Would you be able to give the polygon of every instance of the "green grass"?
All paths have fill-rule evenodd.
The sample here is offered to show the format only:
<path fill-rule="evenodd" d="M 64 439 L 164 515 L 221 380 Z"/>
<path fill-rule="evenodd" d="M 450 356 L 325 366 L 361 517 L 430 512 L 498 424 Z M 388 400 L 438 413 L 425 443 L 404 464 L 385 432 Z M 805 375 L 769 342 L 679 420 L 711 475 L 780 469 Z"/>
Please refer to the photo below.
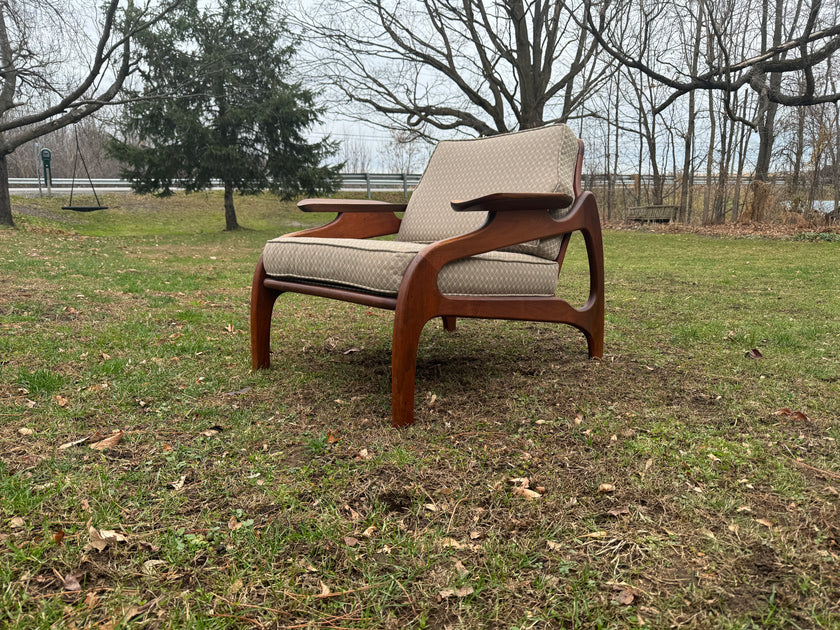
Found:
<path fill-rule="evenodd" d="M 419 351 L 415 426 L 399 431 L 389 427 L 390 312 L 285 294 L 275 307 L 272 370 L 249 371 L 248 304 L 251 275 L 264 240 L 323 220 L 267 196 L 237 200 L 242 230 L 225 234 L 219 194 L 169 198 L 108 196 L 109 210 L 83 214 L 60 210 L 61 200 L 15 199 L 17 229 L 0 232 L 0 628 L 279 628 L 840 628 L 840 452 L 840 303 L 838 242 L 809 236 L 779 240 L 607 230 L 607 353 L 601 361 L 588 361 L 583 337 L 571 328 L 523 322 L 459 321 L 457 333 L 447 335 L 435 321 L 426 327 Z M 579 304 L 587 291 L 585 254 L 574 238 L 559 289 Z M 122 534 L 101 551 L 91 546 L 91 528 Z M 513 478 L 546 489 L 534 502 L 517 495 Z M 122 439 L 102 451 L 89 447 L 116 432 Z M 81 591 L 65 590 L 68 574 L 78 579 Z"/>

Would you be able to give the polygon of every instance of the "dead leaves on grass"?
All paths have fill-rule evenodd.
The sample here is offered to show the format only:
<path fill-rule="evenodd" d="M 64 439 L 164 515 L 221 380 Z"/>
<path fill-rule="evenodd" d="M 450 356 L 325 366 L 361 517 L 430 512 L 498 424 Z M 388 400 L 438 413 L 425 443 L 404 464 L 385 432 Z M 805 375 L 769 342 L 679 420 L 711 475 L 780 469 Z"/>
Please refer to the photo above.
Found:
<path fill-rule="evenodd" d="M 114 447 L 119 444 L 126 432 L 122 430 L 114 430 L 111 434 L 103 438 L 102 434 L 96 433 L 89 436 L 61 444 L 58 448 L 60 450 L 66 450 L 70 448 L 84 444 L 93 440 L 98 440 L 90 444 L 91 449 L 102 451 Z"/>
<path fill-rule="evenodd" d="M 128 542 L 127 538 L 114 530 L 103 529 L 99 530 L 88 524 L 88 531 L 90 540 L 89 544 L 84 549 L 90 548 L 100 552 L 104 551 L 109 545 L 114 547 L 117 543 Z"/>
<path fill-rule="evenodd" d="M 537 486 L 533 489 L 530 488 L 530 479 L 527 477 L 518 477 L 514 478 L 510 478 L 508 481 L 514 485 L 512 491 L 512 495 L 521 497 L 529 501 L 532 500 L 541 498 L 546 492 L 546 488 L 542 486 Z"/>

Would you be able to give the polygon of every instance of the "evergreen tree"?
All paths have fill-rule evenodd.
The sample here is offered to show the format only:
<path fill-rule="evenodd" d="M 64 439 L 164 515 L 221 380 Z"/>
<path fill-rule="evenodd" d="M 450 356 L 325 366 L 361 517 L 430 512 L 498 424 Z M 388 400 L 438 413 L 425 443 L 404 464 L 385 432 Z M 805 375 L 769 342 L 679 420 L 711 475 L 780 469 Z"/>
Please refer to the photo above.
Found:
<path fill-rule="evenodd" d="M 209 188 L 214 180 L 222 180 L 227 230 L 238 228 L 233 199 L 235 190 L 248 195 L 268 188 L 288 199 L 304 191 L 307 195 L 334 190 L 340 166 L 323 166 L 324 160 L 335 154 L 337 147 L 329 139 L 310 144 L 303 135 L 319 117 L 312 92 L 288 80 L 295 48 L 283 19 L 278 17 L 272 0 L 221 0 L 210 8 L 199 8 L 197 0 L 188 0 L 175 15 L 138 38 L 142 84 L 136 96 L 126 107 L 124 135 L 139 142 L 112 140 L 108 150 L 126 165 L 122 175 L 132 181 L 136 191 L 169 195 L 173 186 L 183 186 L 188 193 Z"/>

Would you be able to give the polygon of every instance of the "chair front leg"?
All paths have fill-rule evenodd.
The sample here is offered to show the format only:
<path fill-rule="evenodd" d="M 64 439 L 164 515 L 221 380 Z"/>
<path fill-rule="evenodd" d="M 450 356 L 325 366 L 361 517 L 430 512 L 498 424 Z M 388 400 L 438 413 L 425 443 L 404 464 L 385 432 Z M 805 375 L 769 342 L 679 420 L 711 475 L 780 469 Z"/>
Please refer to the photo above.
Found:
<path fill-rule="evenodd" d="M 426 315 L 420 310 L 409 308 L 402 308 L 398 306 L 395 312 L 392 348 L 392 424 L 396 427 L 402 427 L 414 423 L 414 409 L 416 365 L 419 341 L 423 329 L 430 317 Z"/>
<path fill-rule="evenodd" d="M 252 283 L 250 311 L 250 322 L 252 369 L 266 369 L 270 367 L 270 340 L 271 320 L 274 303 L 281 292 L 276 290 L 269 289 L 264 286 L 264 281 L 267 277 L 261 257 L 256 267 Z"/>

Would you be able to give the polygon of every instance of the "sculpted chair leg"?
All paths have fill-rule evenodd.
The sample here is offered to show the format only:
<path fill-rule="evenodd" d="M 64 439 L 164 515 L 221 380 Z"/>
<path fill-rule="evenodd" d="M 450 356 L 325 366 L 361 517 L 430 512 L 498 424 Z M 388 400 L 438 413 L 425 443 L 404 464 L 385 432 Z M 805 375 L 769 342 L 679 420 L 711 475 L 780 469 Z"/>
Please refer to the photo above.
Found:
<path fill-rule="evenodd" d="M 605 310 L 603 246 L 599 216 L 593 199 L 587 215 L 587 225 L 582 231 L 587 250 L 590 272 L 590 291 L 589 326 L 586 335 L 590 359 L 603 357 L 604 347 L 604 314 Z"/>
<path fill-rule="evenodd" d="M 275 301 L 281 292 L 265 288 L 263 280 L 267 277 L 261 258 L 255 270 L 252 286 L 250 319 L 252 366 L 253 370 L 270 368 L 270 335 L 272 311 Z"/>
<path fill-rule="evenodd" d="M 408 426 L 414 422 L 414 405 L 416 366 L 417 354 L 419 341 L 422 330 L 429 318 L 422 315 L 416 310 L 402 309 L 398 307 L 395 313 L 392 352 L 392 424 L 396 427 Z"/>
<path fill-rule="evenodd" d="M 457 316 L 442 316 L 443 325 L 445 330 L 448 332 L 454 332 L 456 329 Z"/>

